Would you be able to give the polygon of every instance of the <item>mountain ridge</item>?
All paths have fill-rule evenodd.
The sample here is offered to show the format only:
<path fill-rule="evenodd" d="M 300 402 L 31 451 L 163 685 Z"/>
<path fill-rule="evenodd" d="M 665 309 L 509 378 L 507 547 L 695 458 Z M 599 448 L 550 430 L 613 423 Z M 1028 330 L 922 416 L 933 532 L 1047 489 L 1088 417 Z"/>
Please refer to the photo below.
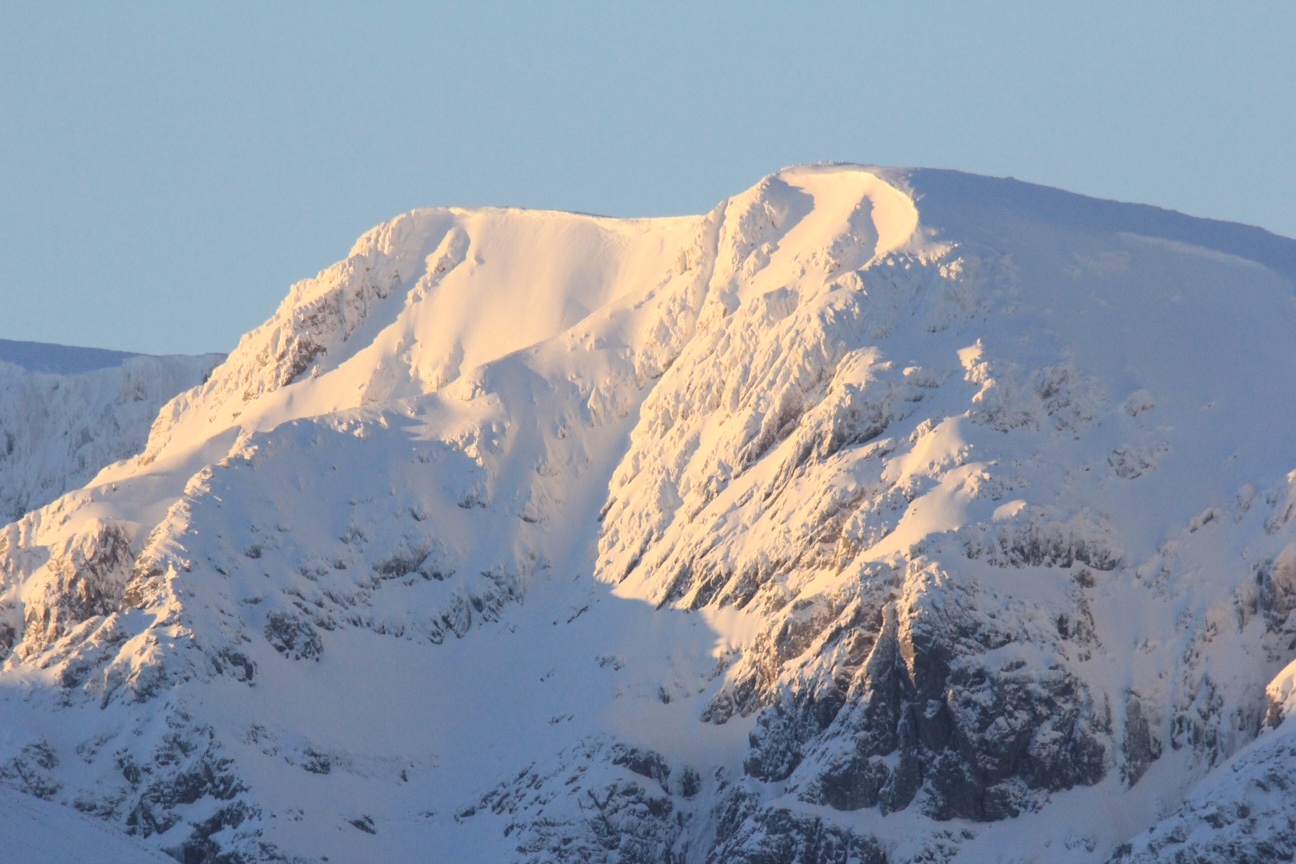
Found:
<path fill-rule="evenodd" d="M 0 708 L 22 734 L 2 742 L 0 781 L 78 807 L 185 861 L 406 860 L 431 847 L 472 849 L 478 860 L 686 861 L 1161 860 L 1255 828 L 1252 815 L 1205 813 L 1189 792 L 1240 754 L 1281 750 L 1291 732 L 1264 690 L 1295 653 L 1291 446 L 1275 433 L 1296 418 L 1285 384 L 1294 293 L 1291 276 L 1236 252 L 1250 233 L 1223 229 L 1168 215 L 1056 193 L 926 171 L 826 165 L 785 168 L 702 216 L 634 221 L 497 209 L 413 211 L 365 234 L 345 261 L 306 281 L 201 384 L 162 407 L 143 454 L 4 529 L 0 547 L 6 650 Z M 1266 798 L 1267 832 L 1274 849 L 1288 842 L 1281 798 Z M 1212 841 L 1173 827 L 1209 817 L 1227 827 Z M 1280 267 L 1295 240 L 1255 252 Z M 1038 201 L 1063 209 L 1065 218 L 1040 218 Z"/>
<path fill-rule="evenodd" d="M 90 371 L 120 365 L 128 359 L 142 355 L 136 353 L 97 348 L 91 348 L 12 340 L 0 339 L 0 361 L 22 367 L 29 371 L 65 374 Z"/>

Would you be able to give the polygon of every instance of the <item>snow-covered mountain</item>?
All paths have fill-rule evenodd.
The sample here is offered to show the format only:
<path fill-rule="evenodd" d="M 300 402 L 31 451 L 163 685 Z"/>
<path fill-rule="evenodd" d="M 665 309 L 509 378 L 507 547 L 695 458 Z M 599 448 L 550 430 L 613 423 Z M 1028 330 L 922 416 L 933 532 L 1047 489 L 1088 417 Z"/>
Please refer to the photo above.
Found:
<path fill-rule="evenodd" d="M 157 357 L 96 349 L 0 340 L 0 520 L 9 521 L 47 504 L 65 492 L 82 486 L 106 465 L 139 454 L 147 440 L 148 431 L 161 406 L 182 391 L 197 385 L 224 357 L 217 355 Z"/>
<path fill-rule="evenodd" d="M 699 217 L 629 220 L 518 210 L 416 210 L 366 234 L 345 260 L 304 283 L 202 383 L 160 410 L 143 453 L 5 528 L 0 539 L 0 781 L 83 812 L 183 861 L 1006 862 L 1266 861 L 1296 852 L 1296 695 L 1296 410 L 1296 242 L 1255 229 L 951 172 L 826 165 L 786 169 Z"/>

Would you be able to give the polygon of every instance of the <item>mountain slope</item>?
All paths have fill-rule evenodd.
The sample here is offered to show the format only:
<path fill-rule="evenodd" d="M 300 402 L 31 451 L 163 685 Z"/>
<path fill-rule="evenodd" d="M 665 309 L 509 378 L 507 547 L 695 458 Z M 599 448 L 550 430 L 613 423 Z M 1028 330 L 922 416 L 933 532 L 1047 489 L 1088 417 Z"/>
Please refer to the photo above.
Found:
<path fill-rule="evenodd" d="M 104 466 L 137 454 L 144 448 L 150 426 L 162 404 L 198 383 L 222 359 L 219 355 L 154 357 L 102 350 L 0 340 L 0 519 L 13 520 L 88 482 Z"/>
<path fill-rule="evenodd" d="M 786 169 L 698 218 L 623 220 L 512 210 L 419 210 L 369 232 L 343 262 L 307 281 L 204 382 L 161 409 L 143 454 L 6 528 L 0 542 L 5 667 L 0 675 L 0 778 L 17 789 L 91 813 L 184 861 L 465 860 L 673 862 L 1170 860 L 1186 848 L 1211 855 L 1199 796 L 1221 782 L 1275 849 L 1290 843 L 1280 795 L 1261 808 L 1225 765 L 1281 776 L 1291 731 L 1265 688 L 1296 654 L 1296 455 L 1291 444 L 1295 242 L 1251 229 L 968 175 L 828 165 Z"/>

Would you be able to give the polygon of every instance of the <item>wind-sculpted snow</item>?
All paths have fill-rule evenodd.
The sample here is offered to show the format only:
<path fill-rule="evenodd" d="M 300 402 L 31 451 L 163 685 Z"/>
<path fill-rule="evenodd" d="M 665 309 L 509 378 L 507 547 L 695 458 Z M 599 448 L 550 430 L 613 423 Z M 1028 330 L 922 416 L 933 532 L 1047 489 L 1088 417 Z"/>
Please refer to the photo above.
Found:
<path fill-rule="evenodd" d="M 0 546 L 3 586 L 0 778 L 9 787 L 84 811 L 183 861 L 427 860 L 660 862 L 1154 861 L 1247 859 L 1247 835 L 1286 855 L 1290 663 L 1296 656 L 1296 510 L 1292 325 L 1291 242 L 1249 229 L 945 172 L 813 166 L 782 171 L 698 218 L 623 220 L 512 210 L 419 210 L 369 232 L 346 260 L 303 283 L 208 379 L 161 410 L 144 454 L 6 527 Z"/>

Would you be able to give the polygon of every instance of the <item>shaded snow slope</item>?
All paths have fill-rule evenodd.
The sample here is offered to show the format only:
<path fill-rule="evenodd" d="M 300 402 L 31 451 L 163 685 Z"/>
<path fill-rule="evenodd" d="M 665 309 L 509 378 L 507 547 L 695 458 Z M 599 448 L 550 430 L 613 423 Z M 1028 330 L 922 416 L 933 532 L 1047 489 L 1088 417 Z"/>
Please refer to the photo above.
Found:
<path fill-rule="evenodd" d="M 172 859 L 150 848 L 141 842 L 124 836 L 101 821 L 27 795 L 22 795 L 7 789 L 0 789 L 0 836 L 3 840 L 3 856 L 6 861 L 46 864 L 168 864 Z"/>
<path fill-rule="evenodd" d="M 102 350 L 0 340 L 0 521 L 10 521 L 87 482 L 106 465 L 138 454 L 143 448 L 150 427 L 162 404 L 198 383 L 221 359 L 218 355 L 153 357 Z"/>
<path fill-rule="evenodd" d="M 516 210 L 416 210 L 364 235 L 346 260 L 302 283 L 204 382 L 161 409 L 144 452 L 6 528 L 0 540 L 0 781 L 84 812 L 184 861 L 416 860 L 666 862 L 1157 861 L 1233 854 L 1199 825 L 1263 826 L 1270 849 L 1287 849 L 1288 665 L 1296 649 L 1296 427 L 1294 242 L 1252 229 L 948 172 L 819 165 L 786 169 L 698 218 L 620 220 Z"/>
<path fill-rule="evenodd" d="M 1151 206 L 1105 201 L 1011 179 L 993 178 L 940 169 L 921 169 L 908 172 L 906 182 L 917 198 L 928 224 L 938 224 L 948 231 L 956 231 L 963 242 L 1000 242 L 1026 222 L 1074 233 L 1107 234 L 1116 232 L 1153 237 L 1260 263 L 1288 280 L 1296 280 L 1296 248 L 1291 239 L 1251 226 L 1193 217 Z"/>

